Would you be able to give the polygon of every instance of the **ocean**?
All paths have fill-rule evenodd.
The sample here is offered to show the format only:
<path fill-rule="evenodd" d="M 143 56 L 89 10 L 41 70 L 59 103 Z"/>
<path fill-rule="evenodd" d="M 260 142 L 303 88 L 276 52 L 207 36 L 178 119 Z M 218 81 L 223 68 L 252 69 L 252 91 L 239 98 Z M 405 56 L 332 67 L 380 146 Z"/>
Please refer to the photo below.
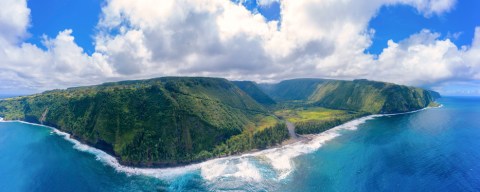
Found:
<path fill-rule="evenodd" d="M 59 132 L 47 127 L 19 122 L 0 122 L 0 191 L 172 191 L 369 191 L 480 191 L 480 97 L 445 97 L 438 101 L 444 106 L 405 114 L 371 116 L 355 120 L 315 136 L 313 140 L 249 154 L 212 160 L 184 167 L 161 169 L 138 169 L 122 166 L 112 157 L 103 152 L 69 139 L 67 134 Z"/>

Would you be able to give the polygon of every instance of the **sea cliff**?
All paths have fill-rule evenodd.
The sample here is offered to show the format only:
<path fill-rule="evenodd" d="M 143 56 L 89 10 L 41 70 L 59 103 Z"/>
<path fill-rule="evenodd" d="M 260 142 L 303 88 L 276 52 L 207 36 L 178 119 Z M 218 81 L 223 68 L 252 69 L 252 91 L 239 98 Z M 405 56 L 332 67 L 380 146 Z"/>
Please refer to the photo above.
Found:
<path fill-rule="evenodd" d="M 404 112 L 421 109 L 431 104 L 438 95 L 434 92 L 418 88 L 365 80 L 346 81 L 315 79 L 298 79 L 268 85 L 245 81 L 241 82 L 233 82 L 220 78 L 196 77 L 163 77 L 154 79 L 105 83 L 100 85 L 48 91 L 38 94 L 0 100 L 0 116 L 7 120 L 19 120 L 51 126 L 68 133 L 75 139 L 104 151 L 116 157 L 121 164 L 142 167 L 155 167 L 176 166 L 239 153 L 276 146 L 289 138 L 289 133 L 285 124 L 293 120 L 299 134 L 321 132 L 346 121 L 370 114 Z"/>

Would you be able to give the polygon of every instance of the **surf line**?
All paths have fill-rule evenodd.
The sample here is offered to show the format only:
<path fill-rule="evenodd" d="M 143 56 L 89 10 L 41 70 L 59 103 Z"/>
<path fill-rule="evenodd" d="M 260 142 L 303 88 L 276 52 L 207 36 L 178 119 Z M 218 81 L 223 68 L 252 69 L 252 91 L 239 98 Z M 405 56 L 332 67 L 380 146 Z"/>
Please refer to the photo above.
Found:
<path fill-rule="evenodd" d="M 369 120 L 384 116 L 402 115 L 422 111 L 431 108 L 438 108 L 436 107 L 427 107 L 417 110 L 403 113 L 381 114 L 370 115 L 349 121 L 318 134 L 312 134 L 310 140 L 305 140 L 250 153 L 213 159 L 202 162 L 179 167 L 163 168 L 138 168 L 121 165 L 116 158 L 99 149 L 92 147 L 70 137 L 70 134 L 49 126 L 17 120 L 10 121 L 0 117 L 0 122 L 16 122 L 38 126 L 49 128 L 53 132 L 62 137 L 66 140 L 74 144 L 73 148 L 80 151 L 89 153 L 94 155 L 98 161 L 112 167 L 118 172 L 122 172 L 128 175 L 143 175 L 163 179 L 171 179 L 182 175 L 200 170 L 202 177 L 208 180 L 213 180 L 226 176 L 224 175 L 237 177 L 249 180 L 261 180 L 262 178 L 257 174 L 252 174 L 250 170 L 238 169 L 237 173 L 233 173 L 224 174 L 227 166 L 245 167 L 245 158 L 258 157 L 267 160 L 270 165 L 278 172 L 278 177 L 273 179 L 281 180 L 285 178 L 293 171 L 294 167 L 292 159 L 301 155 L 310 153 L 316 151 L 325 143 L 341 135 L 340 130 L 356 130 L 358 126 Z M 255 166 L 247 166 L 252 169 L 255 169 Z M 239 160 L 236 164 L 231 160 Z M 212 168 L 216 173 L 212 175 Z"/>

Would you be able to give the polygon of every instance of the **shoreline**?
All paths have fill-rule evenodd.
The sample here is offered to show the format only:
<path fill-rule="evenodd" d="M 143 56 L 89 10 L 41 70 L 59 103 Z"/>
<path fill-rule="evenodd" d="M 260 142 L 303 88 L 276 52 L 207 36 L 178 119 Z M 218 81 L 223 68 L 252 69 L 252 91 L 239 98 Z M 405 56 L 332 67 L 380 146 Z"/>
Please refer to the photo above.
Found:
<path fill-rule="evenodd" d="M 144 167 L 132 166 L 121 164 L 117 157 L 102 150 L 76 139 L 71 134 L 50 126 L 18 120 L 5 120 L 0 116 L 0 122 L 16 122 L 49 128 L 56 134 L 63 137 L 66 140 L 74 144 L 73 148 L 77 150 L 89 153 L 94 155 L 96 159 L 105 164 L 112 167 L 117 170 L 127 174 L 152 176 L 156 178 L 175 175 L 190 171 L 201 169 L 203 166 L 226 160 L 235 159 L 241 159 L 246 157 L 259 156 L 263 156 L 283 150 L 287 150 L 290 148 L 296 148 L 301 147 L 304 145 L 313 145 L 313 147 L 305 146 L 309 150 L 301 150 L 292 157 L 311 152 L 310 150 L 316 150 L 325 142 L 336 137 L 335 133 L 330 133 L 342 129 L 355 130 L 357 126 L 364 123 L 365 121 L 384 116 L 390 116 L 414 113 L 432 108 L 440 108 L 444 106 L 442 104 L 438 107 L 427 107 L 417 110 L 402 113 L 384 114 L 378 114 L 368 115 L 345 122 L 342 124 L 331 128 L 321 133 L 315 134 L 298 135 L 298 138 L 294 140 L 290 139 L 284 141 L 280 144 L 272 147 L 260 150 L 256 149 L 233 155 L 211 158 L 198 162 L 194 162 L 186 164 L 181 164 L 174 166 L 152 167 Z M 288 163 L 286 170 L 290 168 L 290 162 L 286 162 Z M 278 159 L 282 161 L 286 159 Z"/>

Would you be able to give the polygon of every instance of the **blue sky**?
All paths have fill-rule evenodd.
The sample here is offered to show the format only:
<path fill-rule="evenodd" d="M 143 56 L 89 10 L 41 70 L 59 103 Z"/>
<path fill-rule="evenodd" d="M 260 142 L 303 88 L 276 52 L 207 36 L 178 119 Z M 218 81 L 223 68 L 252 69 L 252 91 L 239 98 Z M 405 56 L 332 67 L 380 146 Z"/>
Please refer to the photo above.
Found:
<path fill-rule="evenodd" d="M 28 29 L 32 36 L 28 41 L 44 48 L 42 41 L 42 36 L 46 35 L 51 37 L 56 36 L 58 32 L 67 29 L 73 29 L 75 37 L 75 42 L 83 48 L 88 53 L 92 53 L 94 50 L 94 44 L 93 39 L 96 31 L 95 28 L 98 22 L 100 15 L 102 0 L 30 0 L 26 2 L 31 11 L 32 26 Z M 242 3 L 245 7 L 253 12 L 262 14 L 267 20 L 280 20 L 280 5 L 277 1 L 267 6 L 258 6 L 256 1 L 248 1 Z"/>
<path fill-rule="evenodd" d="M 65 29 L 73 29 L 75 37 L 75 42 L 84 49 L 87 53 L 91 53 L 94 51 L 93 38 L 95 31 L 95 27 L 98 22 L 100 14 L 100 11 L 102 0 L 30 0 L 26 2 L 31 11 L 31 24 L 29 31 L 32 35 L 27 41 L 42 47 L 42 36 L 45 35 L 52 37 L 56 36 L 61 31 Z"/>
<path fill-rule="evenodd" d="M 390 6 L 382 7 L 377 16 L 372 19 L 369 24 L 369 28 L 375 29 L 375 35 L 373 39 L 373 45 L 364 51 L 374 54 L 380 54 L 383 49 L 387 47 L 387 41 L 391 39 L 395 41 L 399 41 L 423 29 L 429 29 L 442 35 L 442 38 L 450 38 L 459 47 L 471 44 L 474 34 L 474 28 L 480 25 L 480 1 L 470 0 L 458 2 L 452 11 L 439 15 L 425 17 L 414 8 L 410 6 L 402 5 Z M 60 31 L 67 28 L 74 30 L 75 40 L 86 52 L 91 53 L 94 51 L 94 44 L 93 39 L 95 32 L 95 27 L 99 19 L 102 0 L 28 0 L 28 6 L 31 10 L 32 26 L 28 29 L 32 36 L 28 41 L 42 47 L 42 35 L 55 36 Z M 241 2 L 246 8 L 255 13 L 260 13 L 268 20 L 280 20 L 280 2 L 275 2 L 266 6 L 259 6 L 256 1 Z"/>
<path fill-rule="evenodd" d="M 3 2 L 5 9 L 11 12 L 0 16 L 0 47 L 6 55 L 1 55 L 0 74 L 0 93 L 27 93 L 65 87 L 96 84 L 108 81 L 175 75 L 198 76 L 215 76 L 238 80 L 253 80 L 261 82 L 273 82 L 288 78 L 309 77 L 344 79 L 366 78 L 434 89 L 450 95 L 480 95 L 480 43 L 473 42 L 480 25 L 480 2 L 472 0 L 431 0 L 327 1 L 306 0 L 302 1 L 274 0 L 220 0 L 216 1 L 200 0 L 173 1 L 83 0 L 20 0 Z M 477 35 L 480 42 L 480 27 Z"/>
<path fill-rule="evenodd" d="M 474 28 L 480 24 L 480 11 L 477 10 L 480 8 L 480 1 L 470 0 L 465 1 L 459 1 L 451 12 L 445 13 L 439 16 L 433 16 L 426 18 L 420 14 L 412 7 L 401 5 L 390 7 L 383 7 L 375 18 L 369 23 L 369 27 L 375 29 L 376 32 L 373 40 L 373 44 L 367 51 L 374 54 L 378 54 L 387 46 L 387 42 L 390 38 L 395 41 L 399 41 L 406 38 L 411 34 L 415 33 L 423 29 L 429 29 L 442 35 L 441 38 L 449 38 L 459 47 L 467 45 L 470 45 L 474 36 Z M 454 37 L 454 34 L 458 34 L 458 38 Z"/>

